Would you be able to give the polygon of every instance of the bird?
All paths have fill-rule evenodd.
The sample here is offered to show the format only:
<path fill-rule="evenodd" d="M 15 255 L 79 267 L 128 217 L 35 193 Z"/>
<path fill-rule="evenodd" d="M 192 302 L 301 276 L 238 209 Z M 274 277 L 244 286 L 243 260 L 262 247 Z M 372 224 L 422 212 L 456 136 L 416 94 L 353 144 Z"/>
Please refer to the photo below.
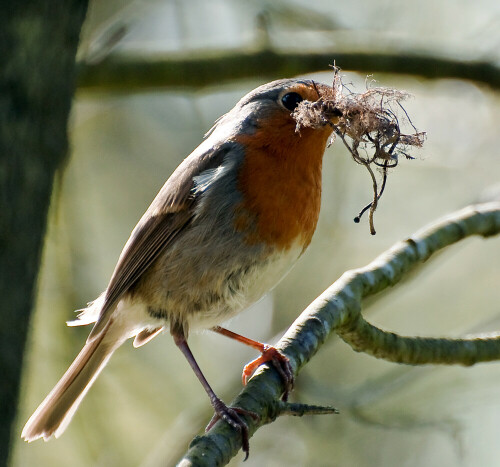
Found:
<path fill-rule="evenodd" d="M 243 452 L 249 453 L 248 427 L 242 415 L 258 416 L 241 408 L 228 406 L 215 394 L 198 365 L 188 345 L 189 332 L 208 329 L 236 340 L 261 352 L 261 356 L 248 364 L 243 371 L 244 385 L 261 363 L 272 362 L 282 376 L 285 399 L 293 384 L 293 372 L 288 358 L 275 348 L 222 328 L 221 324 L 257 301 L 277 284 L 304 252 L 312 240 L 320 212 L 323 156 L 333 127 L 329 123 L 297 129 L 293 113 L 302 101 L 316 102 L 332 87 L 307 79 L 292 78 L 277 80 L 260 86 L 247 94 L 227 113 L 218 119 L 199 145 L 177 168 L 167 180 L 133 230 L 120 255 L 107 287 L 101 295 L 87 306 L 69 326 L 94 324 L 85 345 L 60 380 L 28 420 L 21 435 L 27 442 L 60 436 L 67 427 L 82 400 L 116 349 L 132 337 L 134 347 L 140 347 L 164 331 L 169 331 L 175 343 L 186 358 L 206 392 L 214 409 L 214 415 L 207 429 L 221 418 L 241 433 Z"/>

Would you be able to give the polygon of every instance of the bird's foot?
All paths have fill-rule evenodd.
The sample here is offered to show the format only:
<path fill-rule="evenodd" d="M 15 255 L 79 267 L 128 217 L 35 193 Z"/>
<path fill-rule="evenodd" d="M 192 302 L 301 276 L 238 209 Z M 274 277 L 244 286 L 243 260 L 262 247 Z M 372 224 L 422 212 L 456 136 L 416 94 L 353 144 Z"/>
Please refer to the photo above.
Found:
<path fill-rule="evenodd" d="M 218 398 L 213 398 L 212 403 L 215 413 L 205 429 L 206 433 L 214 426 L 217 421 L 222 420 L 229 424 L 232 428 L 240 432 L 242 441 L 242 449 L 245 453 L 245 460 L 249 457 L 249 441 L 248 426 L 246 422 L 242 419 L 240 415 L 245 415 L 250 417 L 257 421 L 260 419 L 259 415 L 254 412 L 237 407 L 232 407 L 228 406 Z"/>
<path fill-rule="evenodd" d="M 284 383 L 285 387 L 282 397 L 282 401 L 287 401 L 289 393 L 292 391 L 294 384 L 294 376 L 292 367 L 289 360 L 285 355 L 275 348 L 266 344 L 262 352 L 261 356 L 247 364 L 243 369 L 242 378 L 243 385 L 246 385 L 249 379 L 257 369 L 261 365 L 268 362 L 272 362 L 272 363 L 280 375 Z"/>

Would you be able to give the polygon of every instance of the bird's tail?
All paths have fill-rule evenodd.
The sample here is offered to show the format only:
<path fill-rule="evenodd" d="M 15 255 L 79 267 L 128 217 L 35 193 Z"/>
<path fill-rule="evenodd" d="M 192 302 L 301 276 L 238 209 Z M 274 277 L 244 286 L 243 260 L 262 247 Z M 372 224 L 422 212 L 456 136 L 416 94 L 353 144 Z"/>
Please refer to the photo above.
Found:
<path fill-rule="evenodd" d="M 53 436 L 58 437 L 63 433 L 84 397 L 97 377 L 108 361 L 112 354 L 130 335 L 127 331 L 117 324 L 114 325 L 112 317 L 101 332 L 93 339 L 85 345 L 67 371 L 30 418 L 22 431 L 22 438 L 29 442 L 41 438 L 47 441 Z"/>

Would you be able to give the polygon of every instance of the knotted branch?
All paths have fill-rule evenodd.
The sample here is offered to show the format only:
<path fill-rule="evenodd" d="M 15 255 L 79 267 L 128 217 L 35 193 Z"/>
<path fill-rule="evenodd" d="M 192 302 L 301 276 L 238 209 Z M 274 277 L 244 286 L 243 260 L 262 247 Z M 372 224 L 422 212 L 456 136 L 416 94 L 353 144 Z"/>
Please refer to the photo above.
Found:
<path fill-rule="evenodd" d="M 365 321 L 361 314 L 362 300 L 398 283 L 405 276 L 432 256 L 437 251 L 472 235 L 487 237 L 500 234 L 500 203 L 496 202 L 466 208 L 416 233 L 411 237 L 397 244 L 365 267 L 346 272 L 299 316 L 276 346 L 288 356 L 296 374 L 311 358 L 331 333 L 335 332 L 356 350 L 368 353 L 376 357 L 407 364 L 456 364 L 467 365 L 500 359 L 500 334 L 460 339 L 405 337 L 378 329 Z M 250 437 L 260 426 L 271 422 L 279 415 L 295 412 L 288 409 L 278 400 L 282 390 L 280 379 L 274 370 L 264 364 L 232 404 L 257 413 L 261 416 L 260 422 L 248 419 Z M 212 466 L 225 465 L 240 449 L 240 436 L 226 424 L 218 422 L 206 435 L 194 439 L 179 466 Z"/>

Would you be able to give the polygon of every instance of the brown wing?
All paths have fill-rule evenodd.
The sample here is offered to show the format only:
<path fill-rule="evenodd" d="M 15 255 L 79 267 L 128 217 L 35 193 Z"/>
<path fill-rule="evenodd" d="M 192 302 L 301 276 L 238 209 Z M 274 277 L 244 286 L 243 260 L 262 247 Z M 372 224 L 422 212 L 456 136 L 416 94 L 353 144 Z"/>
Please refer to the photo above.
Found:
<path fill-rule="evenodd" d="M 196 151 L 186 158 L 167 181 L 133 231 L 122 252 L 118 261 L 105 294 L 105 300 L 98 319 L 88 338 L 90 341 L 101 332 L 118 301 L 140 278 L 146 270 L 169 244 L 188 227 L 193 217 L 196 198 L 192 196 L 193 178 L 206 170 L 214 168 L 222 164 L 224 157 L 231 149 L 231 145 L 225 144 L 201 154 Z"/>

